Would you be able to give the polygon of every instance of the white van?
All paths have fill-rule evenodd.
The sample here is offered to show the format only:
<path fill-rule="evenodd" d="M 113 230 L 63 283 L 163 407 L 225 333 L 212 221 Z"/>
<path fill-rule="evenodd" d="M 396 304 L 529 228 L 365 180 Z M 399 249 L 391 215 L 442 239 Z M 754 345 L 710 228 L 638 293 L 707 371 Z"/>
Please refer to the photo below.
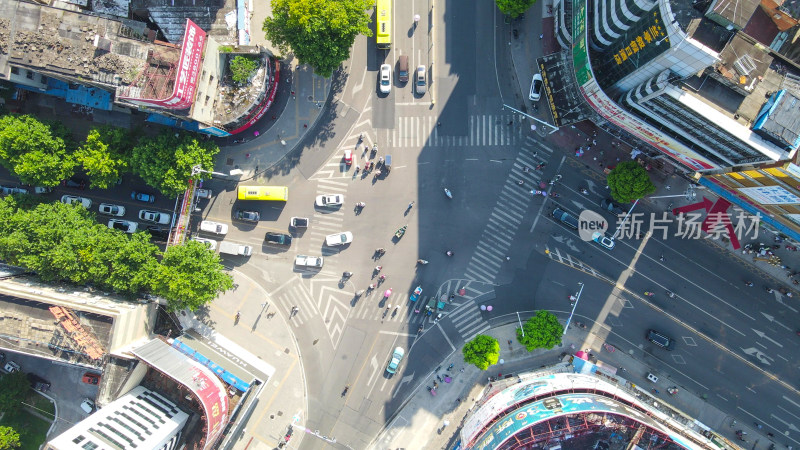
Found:
<path fill-rule="evenodd" d="M 202 221 L 200 224 L 200 230 L 202 231 L 219 235 L 223 235 L 227 234 L 228 230 L 228 225 L 226 224 L 216 222 L 212 221 Z"/>
<path fill-rule="evenodd" d="M 94 411 L 95 407 L 94 403 L 91 399 L 87 398 L 86 398 L 81 402 L 80 406 L 82 410 L 88 414 L 90 414 Z"/>

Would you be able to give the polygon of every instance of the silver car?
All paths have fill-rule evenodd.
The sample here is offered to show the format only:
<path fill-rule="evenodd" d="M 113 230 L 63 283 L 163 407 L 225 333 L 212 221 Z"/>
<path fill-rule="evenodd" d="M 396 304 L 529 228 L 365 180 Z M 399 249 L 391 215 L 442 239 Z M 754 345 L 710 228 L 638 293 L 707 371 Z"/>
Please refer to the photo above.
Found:
<path fill-rule="evenodd" d="M 140 210 L 139 215 L 139 219 L 144 221 L 151 222 L 159 224 L 169 224 L 171 218 L 171 214 L 152 211 L 146 210 Z"/>
<path fill-rule="evenodd" d="M 99 206 L 99 213 L 112 216 L 124 216 L 126 211 L 125 207 L 117 205 L 105 203 L 101 203 Z"/>
<path fill-rule="evenodd" d="M 424 65 L 419 65 L 415 71 L 414 80 L 414 84 L 417 95 L 423 95 L 427 92 L 427 88 L 426 69 Z"/>
<path fill-rule="evenodd" d="M 90 199 L 82 197 L 69 195 L 65 195 L 61 197 L 61 202 L 65 204 L 79 204 L 87 209 L 91 207 L 92 203 Z"/>

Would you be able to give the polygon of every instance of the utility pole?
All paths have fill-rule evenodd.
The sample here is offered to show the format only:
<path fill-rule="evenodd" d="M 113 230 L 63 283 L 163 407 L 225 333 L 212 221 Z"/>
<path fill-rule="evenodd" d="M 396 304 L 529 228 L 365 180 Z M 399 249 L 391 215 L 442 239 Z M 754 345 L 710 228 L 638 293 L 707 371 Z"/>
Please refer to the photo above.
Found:
<path fill-rule="evenodd" d="M 584 288 L 584 284 L 583 282 L 579 282 L 580 288 L 578 292 L 575 297 L 572 310 L 569 316 L 562 335 L 565 335 L 568 329 L 568 328 L 573 316 L 579 300 L 583 289 Z"/>

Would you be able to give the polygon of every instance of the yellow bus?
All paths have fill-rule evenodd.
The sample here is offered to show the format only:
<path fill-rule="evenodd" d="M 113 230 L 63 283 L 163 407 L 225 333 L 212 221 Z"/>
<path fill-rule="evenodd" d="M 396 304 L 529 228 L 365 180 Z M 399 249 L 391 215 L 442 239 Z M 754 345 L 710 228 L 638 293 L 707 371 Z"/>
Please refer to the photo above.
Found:
<path fill-rule="evenodd" d="M 392 0 L 377 0 L 376 15 L 376 40 L 377 48 L 386 50 L 390 49 L 391 45 L 392 6 Z"/>
<path fill-rule="evenodd" d="M 238 189 L 238 200 L 253 200 L 276 201 L 288 201 L 288 187 L 284 186 L 240 186 Z"/>

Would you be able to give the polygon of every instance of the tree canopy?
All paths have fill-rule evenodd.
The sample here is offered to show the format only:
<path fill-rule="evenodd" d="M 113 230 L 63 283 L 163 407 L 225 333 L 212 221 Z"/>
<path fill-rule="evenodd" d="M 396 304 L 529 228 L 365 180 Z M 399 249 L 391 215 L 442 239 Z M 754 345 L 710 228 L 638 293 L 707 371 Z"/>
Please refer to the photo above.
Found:
<path fill-rule="evenodd" d="M 20 447 L 21 445 L 19 432 L 18 434 L 14 428 L 5 426 L 0 426 L 0 450 L 8 450 Z"/>
<path fill-rule="evenodd" d="M 151 243 L 147 232 L 140 232 L 129 235 L 96 222 L 92 213 L 78 205 L 66 205 L 59 202 L 38 204 L 30 207 L 10 195 L 0 200 L 0 260 L 35 271 L 45 281 L 65 280 L 78 284 L 90 284 L 100 289 L 106 289 L 132 297 L 142 293 L 151 292 L 166 299 L 170 308 L 174 310 L 186 307 L 193 309 L 211 302 L 220 292 L 233 288 L 232 278 L 225 271 L 217 255 L 198 242 L 190 241 L 186 245 L 169 247 L 162 255 L 157 246 Z"/>
<path fill-rule="evenodd" d="M 136 173 L 149 185 L 159 190 L 167 196 L 175 195 L 186 190 L 194 166 L 199 165 L 204 171 L 212 171 L 214 166 L 214 157 L 219 151 L 219 147 L 211 141 L 199 141 L 192 136 L 186 135 L 180 135 L 176 136 L 174 132 L 165 131 L 154 139 L 142 141 L 132 149 L 131 166 Z M 205 174 L 201 173 L 194 178 L 203 178 Z"/>
<path fill-rule="evenodd" d="M 486 335 L 477 335 L 476 337 L 465 344 L 462 350 L 465 362 L 474 365 L 482 370 L 486 370 L 489 366 L 497 363 L 499 359 L 500 346 L 498 341 L 493 337 Z"/>
<path fill-rule="evenodd" d="M 0 410 L 6 414 L 13 415 L 22 407 L 22 403 L 30 387 L 30 385 L 24 372 L 19 371 L 15 371 L 17 372 L 0 375 Z"/>
<path fill-rule="evenodd" d="M 548 311 L 541 310 L 525 322 L 521 328 L 516 328 L 517 340 L 530 351 L 540 348 L 550 349 L 561 343 L 563 327 L 559 322 L 556 316 Z"/>
<path fill-rule="evenodd" d="M 309 64 L 318 75 L 328 78 L 350 55 L 350 50 L 357 35 L 373 36 L 370 27 L 371 19 L 366 11 L 375 5 L 374 0 L 272 0 L 272 16 L 265 19 L 263 26 L 267 38 L 283 53 L 289 53 L 290 49 L 302 64 Z"/>
<path fill-rule="evenodd" d="M 187 308 L 193 311 L 200 307 L 213 301 L 219 293 L 229 290 L 233 287 L 233 281 L 230 275 L 219 270 L 222 266 L 218 255 L 207 248 L 205 244 L 190 240 L 183 245 L 167 247 L 153 283 L 153 293 L 169 300 L 169 310 L 175 310 Z"/>
<path fill-rule="evenodd" d="M 128 165 L 127 160 L 130 156 L 132 138 L 124 130 L 110 127 L 103 127 L 90 130 L 85 142 L 76 152 L 76 159 L 82 166 L 89 178 L 91 188 L 107 189 L 112 187 L 127 169 Z"/>
<path fill-rule="evenodd" d="M 530 7 L 537 0 L 495 0 L 498 7 L 502 13 L 512 18 L 515 18 L 519 16 L 529 9 Z"/>
<path fill-rule="evenodd" d="M 626 161 L 618 164 L 607 176 L 607 183 L 611 191 L 612 198 L 618 202 L 623 203 L 628 203 L 654 193 L 656 188 L 645 169 L 635 161 Z"/>
<path fill-rule="evenodd" d="M 27 184 L 46 187 L 52 187 L 57 185 L 64 179 L 72 175 L 77 164 L 72 154 L 68 152 L 66 144 L 63 138 L 59 136 L 61 129 L 55 133 L 51 130 L 50 126 L 28 115 L 5 115 L 0 117 L 0 164 L 7 168 L 18 177 L 23 184 Z"/>
<path fill-rule="evenodd" d="M 253 57 L 245 56 L 236 56 L 230 61 L 229 65 L 232 80 L 237 83 L 244 83 L 248 81 L 259 66 L 259 61 Z"/>

